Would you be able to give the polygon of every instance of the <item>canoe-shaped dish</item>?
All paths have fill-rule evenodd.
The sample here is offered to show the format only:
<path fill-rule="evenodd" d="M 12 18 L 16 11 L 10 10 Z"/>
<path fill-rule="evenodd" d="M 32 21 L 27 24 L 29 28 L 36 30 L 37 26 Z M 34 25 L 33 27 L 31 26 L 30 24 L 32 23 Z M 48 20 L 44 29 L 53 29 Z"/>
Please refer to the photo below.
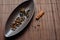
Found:
<path fill-rule="evenodd" d="M 26 26 L 30 21 L 34 13 L 34 4 L 32 0 L 27 0 L 29 1 L 26 1 L 22 3 L 14 9 L 10 16 L 9 17 L 6 23 L 5 28 L 5 37 L 10 37 L 15 35 L 24 29 Z"/>

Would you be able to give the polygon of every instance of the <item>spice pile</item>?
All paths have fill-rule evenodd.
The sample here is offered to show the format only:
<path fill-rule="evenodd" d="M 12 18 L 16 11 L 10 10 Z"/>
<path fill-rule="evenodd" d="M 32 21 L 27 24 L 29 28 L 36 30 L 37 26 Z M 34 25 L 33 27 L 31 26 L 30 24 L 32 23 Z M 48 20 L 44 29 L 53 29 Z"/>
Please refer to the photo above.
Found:
<path fill-rule="evenodd" d="M 24 8 L 21 8 L 20 11 L 20 17 L 17 17 L 15 21 L 13 21 L 15 22 L 10 25 L 13 31 L 14 30 L 18 28 L 16 27 L 19 27 L 25 19 L 24 15 L 25 16 L 28 18 L 29 16 L 29 14 L 28 14 L 30 10 L 27 10 L 27 13 Z"/>

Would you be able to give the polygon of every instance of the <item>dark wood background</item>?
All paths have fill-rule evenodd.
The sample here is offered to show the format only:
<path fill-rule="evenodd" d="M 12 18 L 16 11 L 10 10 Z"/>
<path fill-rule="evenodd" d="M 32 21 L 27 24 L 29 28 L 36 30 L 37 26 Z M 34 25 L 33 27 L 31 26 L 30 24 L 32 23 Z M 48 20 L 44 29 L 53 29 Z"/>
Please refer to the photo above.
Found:
<path fill-rule="evenodd" d="M 18 34 L 20 36 L 18 36 L 14 38 L 13 39 L 14 40 L 60 40 L 60 0 L 34 0 L 35 10 L 35 14 L 28 27 L 23 30 L 26 30 L 22 32 L 25 32 L 20 35 Z M 5 25 L 6 21 L 11 13 L 21 2 L 22 1 L 24 0 L 0 0 L 0 40 L 5 40 L 4 33 L 5 29 Z M 44 16 L 39 19 L 38 21 L 36 20 L 35 19 L 36 14 L 41 10 L 43 10 L 45 12 Z M 38 26 L 39 25 L 41 26 Z M 12 40 L 12 39 L 11 39 L 11 40 Z"/>

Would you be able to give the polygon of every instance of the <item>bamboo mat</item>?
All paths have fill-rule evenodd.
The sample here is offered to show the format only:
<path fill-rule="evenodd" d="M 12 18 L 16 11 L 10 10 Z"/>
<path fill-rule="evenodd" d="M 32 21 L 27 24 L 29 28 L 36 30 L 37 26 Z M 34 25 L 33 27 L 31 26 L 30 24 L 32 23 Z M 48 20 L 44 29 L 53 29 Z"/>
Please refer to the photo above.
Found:
<path fill-rule="evenodd" d="M 27 27 L 29 28 L 26 28 L 24 33 L 20 36 L 20 35 L 17 37 L 10 39 L 13 40 L 11 39 L 16 40 L 60 40 L 60 7 L 59 9 L 60 5 L 60 0 L 34 0 L 35 10 L 35 14 L 29 26 Z M 5 40 L 4 34 L 5 26 L 6 21 L 11 13 L 21 2 L 22 1 L 24 0 L 0 0 L 0 40 Z M 41 10 L 43 10 L 45 12 L 44 16 L 37 21 L 35 19 L 36 14 Z M 39 25 L 41 26 L 38 26 Z"/>

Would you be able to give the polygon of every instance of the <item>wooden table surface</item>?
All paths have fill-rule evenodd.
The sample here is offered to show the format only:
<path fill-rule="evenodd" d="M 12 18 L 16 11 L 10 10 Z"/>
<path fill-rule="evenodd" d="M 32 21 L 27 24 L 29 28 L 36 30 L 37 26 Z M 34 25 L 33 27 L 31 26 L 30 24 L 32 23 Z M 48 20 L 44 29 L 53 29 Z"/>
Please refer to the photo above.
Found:
<path fill-rule="evenodd" d="M 60 40 L 60 0 L 34 0 L 35 10 L 35 14 L 33 18 L 27 27 L 25 28 L 21 34 L 19 34 L 12 38 L 9 39 L 14 40 Z M 0 40 L 3 40 L 8 39 L 4 37 L 5 25 L 6 22 L 9 16 L 14 9 L 19 5 L 21 1 L 24 1 L 22 0 L 0 0 Z M 45 13 L 43 17 L 41 17 L 38 21 L 35 19 L 36 13 L 37 15 L 40 10 L 41 10 L 43 10 Z M 41 26 L 38 26 L 39 25 Z"/>

